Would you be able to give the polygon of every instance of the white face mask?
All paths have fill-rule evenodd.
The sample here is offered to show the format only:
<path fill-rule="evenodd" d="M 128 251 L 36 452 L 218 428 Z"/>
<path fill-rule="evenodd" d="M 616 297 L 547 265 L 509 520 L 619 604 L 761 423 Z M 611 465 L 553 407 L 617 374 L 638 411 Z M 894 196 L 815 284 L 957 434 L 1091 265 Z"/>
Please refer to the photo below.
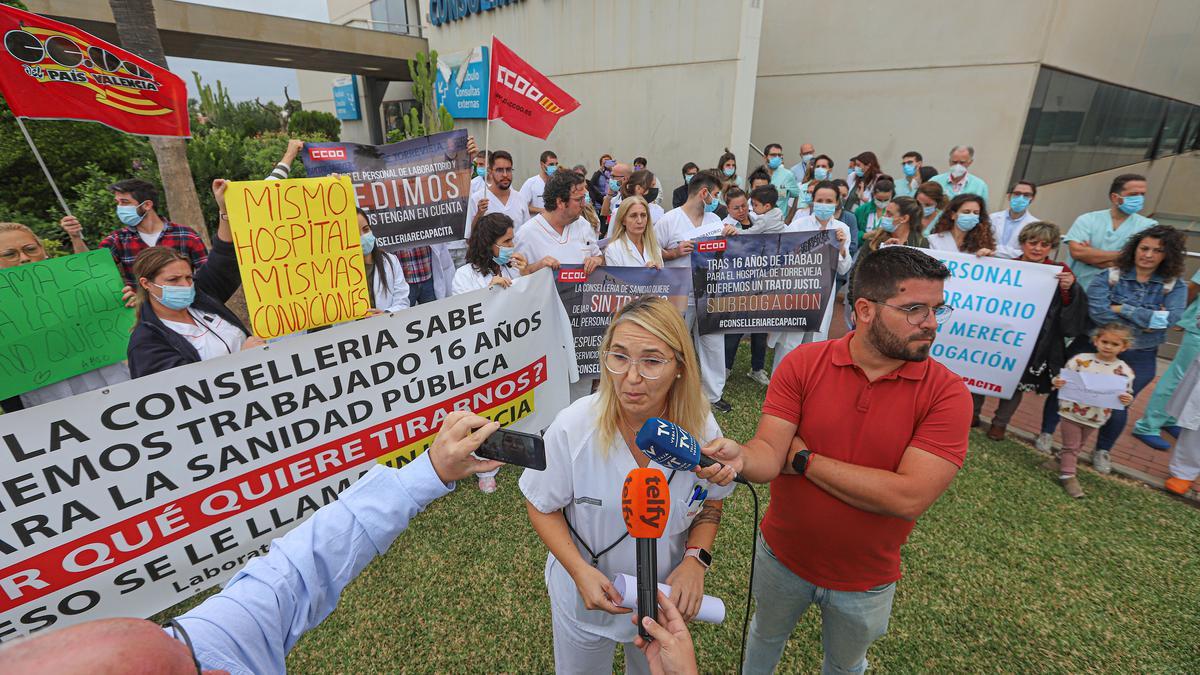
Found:
<path fill-rule="evenodd" d="M 956 179 L 961 178 L 967 173 L 967 166 L 960 164 L 956 163 L 951 166 L 950 172 L 951 176 Z"/>

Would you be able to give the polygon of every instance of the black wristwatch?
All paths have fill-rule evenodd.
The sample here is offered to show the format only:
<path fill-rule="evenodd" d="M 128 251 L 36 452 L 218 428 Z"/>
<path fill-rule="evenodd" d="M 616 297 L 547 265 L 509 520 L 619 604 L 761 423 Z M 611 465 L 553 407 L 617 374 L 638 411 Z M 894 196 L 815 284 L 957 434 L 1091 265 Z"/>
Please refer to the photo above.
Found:
<path fill-rule="evenodd" d="M 809 449 L 803 449 L 794 454 L 791 465 L 796 474 L 800 476 L 804 476 L 807 469 L 810 457 L 812 453 Z"/>

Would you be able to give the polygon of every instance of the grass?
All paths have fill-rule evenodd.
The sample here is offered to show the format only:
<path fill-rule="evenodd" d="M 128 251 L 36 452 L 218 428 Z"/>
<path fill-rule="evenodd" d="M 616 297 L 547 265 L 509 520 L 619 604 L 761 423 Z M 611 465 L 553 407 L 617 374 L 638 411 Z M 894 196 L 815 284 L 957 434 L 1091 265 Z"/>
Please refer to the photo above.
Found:
<path fill-rule="evenodd" d="M 1080 477 L 1088 498 L 1069 501 L 1048 472 L 1037 468 L 1043 458 L 1025 444 L 991 441 L 973 431 L 966 465 L 945 495 L 921 518 L 903 552 L 904 568 L 888 632 L 869 652 L 872 669 L 887 672 L 1194 672 L 1200 660 L 1200 510 L 1143 486 L 1086 471 Z M 372 563 L 345 593 L 337 610 L 320 626 L 301 639 L 287 660 L 292 673 L 395 672 L 552 672 L 553 664 L 549 606 L 542 578 L 546 552 L 527 522 L 514 468 L 501 471 L 499 492 L 486 496 L 469 484 L 430 506 L 386 554 Z M 736 672 L 749 567 L 753 518 L 750 495 L 740 488 L 728 502 L 705 592 L 724 598 L 730 611 L 725 625 L 693 627 L 702 672 Z M 746 378 L 745 348 L 726 391 L 735 411 L 718 417 L 727 435 L 743 440 L 753 433 L 765 389 Z M 792 635 L 777 672 L 815 672 L 821 667 L 819 613 L 806 613 Z M 195 600 L 160 615 L 187 610 Z M 765 510 L 768 490 L 758 487 Z"/>

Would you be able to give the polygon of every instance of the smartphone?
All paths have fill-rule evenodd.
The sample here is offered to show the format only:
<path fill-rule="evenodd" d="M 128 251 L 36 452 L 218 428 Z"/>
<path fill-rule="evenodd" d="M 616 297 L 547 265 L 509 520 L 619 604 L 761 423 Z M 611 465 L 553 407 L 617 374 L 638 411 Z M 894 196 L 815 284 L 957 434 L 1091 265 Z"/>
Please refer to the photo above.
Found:
<path fill-rule="evenodd" d="M 474 454 L 480 458 L 496 460 L 540 471 L 546 470 L 546 457 L 544 443 L 542 436 L 501 428 L 487 438 Z"/>

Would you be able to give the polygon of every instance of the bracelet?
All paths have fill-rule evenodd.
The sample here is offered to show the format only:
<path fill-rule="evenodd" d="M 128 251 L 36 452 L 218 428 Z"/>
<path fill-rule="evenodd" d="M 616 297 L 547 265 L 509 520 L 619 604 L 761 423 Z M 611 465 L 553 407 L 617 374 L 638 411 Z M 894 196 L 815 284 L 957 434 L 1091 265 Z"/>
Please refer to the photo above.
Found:
<path fill-rule="evenodd" d="M 219 218 L 221 220 L 229 221 L 229 217 L 227 213 L 220 213 Z"/>

